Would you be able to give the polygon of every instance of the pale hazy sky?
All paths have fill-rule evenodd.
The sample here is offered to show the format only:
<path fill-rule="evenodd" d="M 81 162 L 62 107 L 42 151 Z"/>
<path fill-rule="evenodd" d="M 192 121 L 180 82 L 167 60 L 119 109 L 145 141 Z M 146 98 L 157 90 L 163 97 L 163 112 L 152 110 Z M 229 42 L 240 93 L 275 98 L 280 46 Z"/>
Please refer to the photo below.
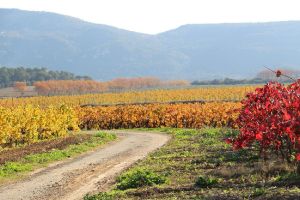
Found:
<path fill-rule="evenodd" d="M 255 22 L 279 21 L 296 20 L 300 20 L 300 0 L 0 0 L 0 8 L 17 8 L 26 10 L 47 11 L 55 12 L 80 18 L 84 20 L 96 23 L 110 25 L 129 30 L 146 33 L 157 33 L 172 29 L 184 24 L 201 23 Z"/>

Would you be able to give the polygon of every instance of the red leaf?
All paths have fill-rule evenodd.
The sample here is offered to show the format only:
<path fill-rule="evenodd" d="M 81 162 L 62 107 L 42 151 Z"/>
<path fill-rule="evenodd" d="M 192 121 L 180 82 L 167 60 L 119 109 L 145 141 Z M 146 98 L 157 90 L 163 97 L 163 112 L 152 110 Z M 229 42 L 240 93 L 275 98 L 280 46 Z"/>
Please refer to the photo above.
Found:
<path fill-rule="evenodd" d="M 300 153 L 297 153 L 296 156 L 296 160 L 299 161 L 300 161 Z"/>
<path fill-rule="evenodd" d="M 291 119 L 291 115 L 289 114 L 285 111 L 282 113 L 284 113 L 284 117 L 283 115 L 284 120 L 288 121 L 289 120 Z"/>
<path fill-rule="evenodd" d="M 235 149 L 242 148 L 253 145 L 254 141 L 259 141 L 259 148 L 266 152 L 275 147 L 276 151 L 285 150 L 283 144 L 287 142 L 287 140 L 292 143 L 291 147 L 293 151 L 299 152 L 295 158 L 300 162 L 300 78 L 298 81 L 288 86 L 275 82 L 270 82 L 261 88 L 257 88 L 254 92 L 247 94 L 246 98 L 241 102 L 243 107 L 242 108 L 239 117 L 236 122 L 236 123 L 240 129 L 240 133 L 237 138 L 232 140 L 232 144 Z M 282 76 L 281 71 L 277 70 L 277 77 Z"/>
<path fill-rule="evenodd" d="M 263 135 L 262 132 L 260 132 L 255 135 L 256 140 L 262 141 L 261 140 L 263 139 Z"/>
<path fill-rule="evenodd" d="M 225 138 L 225 142 L 228 144 L 231 144 L 232 143 L 232 139 L 228 138 L 226 140 Z"/>

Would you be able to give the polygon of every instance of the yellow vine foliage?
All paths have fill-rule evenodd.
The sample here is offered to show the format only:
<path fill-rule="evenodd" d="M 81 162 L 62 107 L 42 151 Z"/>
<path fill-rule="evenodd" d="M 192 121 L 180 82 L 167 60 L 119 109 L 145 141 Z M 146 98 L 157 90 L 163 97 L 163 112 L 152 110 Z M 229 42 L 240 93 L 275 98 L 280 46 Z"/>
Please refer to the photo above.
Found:
<path fill-rule="evenodd" d="M 91 94 L 70 96 L 34 97 L 28 98 L 6 99 L 0 99 L 0 146 L 11 146 L 19 144 L 26 144 L 35 142 L 39 140 L 50 139 L 67 135 L 69 130 L 87 129 L 107 129 L 130 128 L 138 128 L 142 127 L 147 128 L 166 127 L 189 128 L 201 128 L 205 126 L 221 127 L 222 126 L 234 126 L 235 121 L 238 116 L 238 110 L 241 106 L 241 103 L 229 102 L 221 102 L 224 101 L 241 100 L 249 92 L 254 90 L 255 86 L 236 86 L 232 87 L 215 87 L 183 89 L 161 90 L 136 91 L 116 93 Z M 78 105 L 87 104 L 107 104 L 130 103 L 142 103 L 145 102 L 162 102 L 140 105 L 136 105 L 85 107 L 81 107 Z M 201 104 L 197 103 L 181 104 L 183 103 L 171 104 L 163 104 L 163 102 L 175 101 L 194 101 L 192 100 L 219 101 Z"/>
<path fill-rule="evenodd" d="M 150 128 L 165 127 L 188 128 L 201 128 L 207 126 L 219 127 L 226 126 L 234 126 L 234 122 L 238 116 L 238 110 L 242 104 L 238 103 L 224 102 L 226 103 L 184 104 L 159 104 L 137 105 L 118 106 L 98 107 L 91 107 L 77 108 L 78 117 L 80 122 L 79 127 L 83 129 L 107 129 L 130 128 Z"/>
<path fill-rule="evenodd" d="M 38 107 L 27 105 L 28 106 L 23 106 L 4 108 L 6 107 L 0 107 L 0 146 L 10 146 L 20 144 L 26 144 L 35 142 L 39 140 L 49 139 L 53 138 L 60 137 L 67 135 L 69 130 L 75 131 L 79 130 L 78 125 L 78 119 L 76 114 L 74 110 L 66 106 L 56 107 L 50 107 L 42 109 Z"/>
<path fill-rule="evenodd" d="M 137 91 L 133 91 L 117 93 L 88 94 L 84 95 L 62 96 L 49 96 L 51 97 L 44 96 L 25 98 L 15 98 L 13 99 L 9 98 L 0 100 L 0 106 L 8 107 L 12 106 L 25 105 L 31 104 L 34 105 L 38 105 L 42 107 L 46 107 L 50 105 L 54 105 L 57 106 L 62 105 L 75 106 L 87 104 L 107 104 L 130 103 L 158 102 L 183 101 L 203 100 L 204 101 L 239 101 L 244 98 L 246 94 L 254 90 L 257 86 L 231 86 L 229 87 L 226 86 L 222 87 L 202 87 L 186 89 L 173 89 Z"/>

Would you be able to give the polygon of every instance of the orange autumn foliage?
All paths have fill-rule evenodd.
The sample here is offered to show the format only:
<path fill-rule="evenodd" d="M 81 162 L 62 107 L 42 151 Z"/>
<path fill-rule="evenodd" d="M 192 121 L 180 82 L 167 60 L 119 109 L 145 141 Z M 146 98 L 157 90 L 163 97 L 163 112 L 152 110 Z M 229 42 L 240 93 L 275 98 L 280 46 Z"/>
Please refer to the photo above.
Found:
<path fill-rule="evenodd" d="M 19 91 L 22 92 L 24 92 L 25 91 L 27 87 L 26 82 L 15 82 L 14 84 L 14 88 Z"/>
<path fill-rule="evenodd" d="M 61 80 L 39 81 L 34 83 L 35 88 L 39 95 L 68 95 L 81 94 L 96 93 L 100 93 L 108 91 L 120 91 L 136 89 L 160 88 L 163 87 L 177 87 L 188 86 L 189 82 L 182 80 L 163 81 L 157 78 L 149 77 L 140 77 L 136 78 L 120 78 L 114 79 L 110 81 L 105 82 L 101 82 L 92 80 Z"/>
<path fill-rule="evenodd" d="M 34 83 L 34 85 L 38 94 L 43 95 L 58 95 L 67 94 L 71 95 L 76 94 L 99 93 L 103 92 L 107 90 L 107 87 L 105 83 L 91 80 L 52 80 L 48 81 L 39 81 Z"/>
<path fill-rule="evenodd" d="M 226 103 L 209 103 L 201 104 L 197 103 L 193 104 L 160 104 L 138 105 L 115 106 L 101 107 L 90 107 L 76 108 L 76 112 L 80 123 L 79 127 L 83 129 L 107 129 L 130 128 L 152 128 L 165 127 L 188 128 L 201 128 L 207 126 L 217 127 L 228 126 L 233 127 L 234 123 L 238 116 L 238 109 L 241 107 L 240 103 L 234 103 L 228 102 Z"/>

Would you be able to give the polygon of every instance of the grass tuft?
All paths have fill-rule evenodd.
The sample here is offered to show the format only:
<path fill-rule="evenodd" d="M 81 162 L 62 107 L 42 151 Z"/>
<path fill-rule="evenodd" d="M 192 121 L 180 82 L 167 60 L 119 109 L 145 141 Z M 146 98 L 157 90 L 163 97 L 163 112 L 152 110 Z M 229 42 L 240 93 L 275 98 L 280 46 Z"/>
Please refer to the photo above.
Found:
<path fill-rule="evenodd" d="M 218 180 L 212 177 L 200 176 L 199 176 L 196 181 L 195 184 L 195 186 L 202 188 L 210 187 L 217 184 L 218 182 Z"/>
<path fill-rule="evenodd" d="M 149 186 L 158 185 L 162 184 L 166 182 L 166 177 L 162 175 L 160 175 L 156 173 L 151 170 L 143 168 L 136 168 L 138 169 L 134 169 L 127 172 L 118 177 L 117 182 L 117 188 L 121 190 L 124 190 L 132 188 L 137 188 L 145 186 Z"/>

